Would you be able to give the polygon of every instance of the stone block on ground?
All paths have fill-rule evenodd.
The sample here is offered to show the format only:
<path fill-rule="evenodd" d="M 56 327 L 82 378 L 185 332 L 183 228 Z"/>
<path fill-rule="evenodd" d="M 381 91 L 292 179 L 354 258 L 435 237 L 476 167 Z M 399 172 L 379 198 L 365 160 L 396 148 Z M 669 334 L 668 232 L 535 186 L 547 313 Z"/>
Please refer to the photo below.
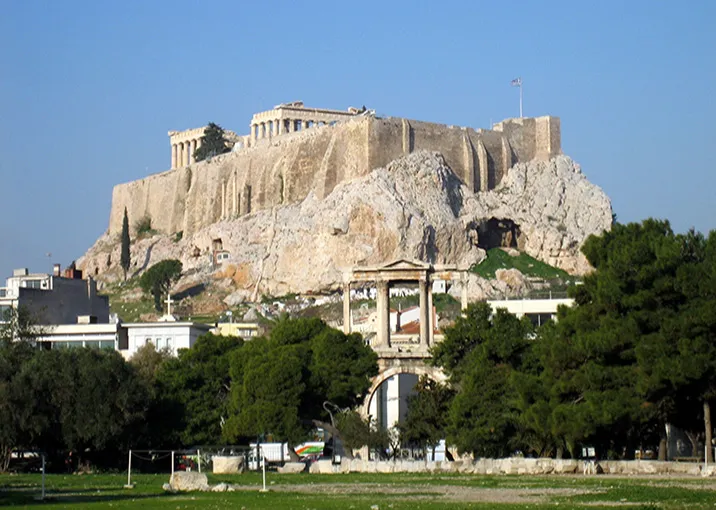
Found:
<path fill-rule="evenodd" d="M 213 474 L 236 474 L 241 473 L 245 470 L 244 462 L 244 458 L 239 456 L 212 456 L 213 468 Z"/>
<path fill-rule="evenodd" d="M 196 472 L 180 471 L 176 471 L 171 476 L 169 484 L 172 491 L 178 491 L 187 492 L 198 491 L 206 491 L 210 490 L 207 477 L 205 474 Z"/>

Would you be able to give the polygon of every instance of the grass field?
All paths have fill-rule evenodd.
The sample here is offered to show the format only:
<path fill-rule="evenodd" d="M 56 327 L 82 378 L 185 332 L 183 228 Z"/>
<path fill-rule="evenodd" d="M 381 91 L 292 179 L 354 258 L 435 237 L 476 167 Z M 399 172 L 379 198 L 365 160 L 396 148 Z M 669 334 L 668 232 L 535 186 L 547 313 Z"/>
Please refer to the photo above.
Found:
<path fill-rule="evenodd" d="M 261 475 L 252 473 L 240 475 L 209 476 L 210 483 L 227 482 L 238 486 L 236 492 L 175 494 L 163 493 L 162 484 L 168 481 L 168 475 L 134 475 L 132 481 L 137 485 L 132 489 L 123 489 L 127 475 L 48 475 L 46 481 L 47 495 L 44 501 L 39 500 L 41 475 L 0 475 L 0 504 L 17 508 L 82 509 L 114 508 L 171 509 L 294 509 L 298 510 L 347 509 L 384 510 L 490 508 L 504 509 L 589 508 L 667 509 L 712 508 L 716 505 L 716 481 L 697 478 L 634 478 L 566 476 L 541 477 L 403 474 L 297 475 L 268 474 L 269 492 L 260 493 Z"/>

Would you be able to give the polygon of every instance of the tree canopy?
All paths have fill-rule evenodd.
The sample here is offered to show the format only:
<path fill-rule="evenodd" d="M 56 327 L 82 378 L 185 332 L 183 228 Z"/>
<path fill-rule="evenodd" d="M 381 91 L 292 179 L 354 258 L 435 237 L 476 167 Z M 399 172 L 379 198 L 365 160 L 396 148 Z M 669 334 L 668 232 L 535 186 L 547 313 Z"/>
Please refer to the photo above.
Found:
<path fill-rule="evenodd" d="M 328 415 L 322 405 L 327 400 L 340 407 L 353 407 L 360 403 L 370 386 L 370 378 L 377 374 L 377 356 L 358 334 L 345 335 L 317 319 L 290 319 L 284 318 L 274 327 L 269 338 L 254 339 L 233 355 L 231 365 L 232 388 L 231 403 L 232 414 L 226 429 L 227 438 L 254 437 L 269 434 L 276 440 L 285 440 L 294 445 L 305 439 L 309 430 L 315 426 L 315 420 L 326 420 Z"/>
<path fill-rule="evenodd" d="M 595 270 L 570 291 L 576 306 L 558 310 L 558 320 L 536 329 L 499 311 L 493 314 L 487 305 L 473 305 L 445 333 L 445 340 L 433 348 L 433 362 L 444 369 L 456 394 L 450 405 L 446 436 L 460 448 L 478 455 L 499 456 L 516 449 L 539 455 L 579 455 L 581 445 L 596 446 L 598 456 L 630 458 L 638 448 L 658 448 L 661 459 L 666 457 L 666 424 L 676 425 L 686 430 L 696 455 L 704 451 L 697 441 L 711 442 L 710 402 L 716 394 L 716 232 L 705 237 L 697 233 L 674 234 L 668 222 L 650 219 L 640 223 L 614 224 L 611 231 L 588 238 L 581 249 Z M 413 397 L 417 429 L 427 426 L 429 414 L 416 411 L 425 404 Z"/>
<path fill-rule="evenodd" d="M 153 295 L 155 308 L 158 312 L 162 310 L 162 297 L 168 294 L 172 286 L 181 276 L 183 268 L 182 263 L 178 260 L 172 259 L 168 259 L 159 262 L 148 269 L 143 273 L 140 279 L 140 286 L 144 292 Z"/>
<path fill-rule="evenodd" d="M 130 243 L 131 243 L 129 231 L 129 223 L 127 209 L 125 206 L 121 234 L 121 245 L 120 266 L 122 267 L 125 281 L 131 264 Z"/>
<path fill-rule="evenodd" d="M 213 156 L 225 153 L 230 151 L 228 139 L 226 139 L 224 130 L 218 125 L 212 122 L 210 122 L 205 129 L 202 137 L 201 138 L 201 146 L 196 149 L 194 153 L 194 157 L 196 161 L 202 161 Z"/>
<path fill-rule="evenodd" d="M 178 442 L 185 445 L 215 445 L 221 443 L 223 425 L 228 416 L 228 397 L 231 385 L 230 370 L 230 360 L 232 353 L 240 349 L 244 342 L 239 338 L 208 333 L 199 337 L 192 348 L 180 350 L 177 358 L 172 358 L 161 364 L 157 371 L 158 398 L 162 399 L 162 405 L 180 426 L 175 427 L 179 432 Z"/>

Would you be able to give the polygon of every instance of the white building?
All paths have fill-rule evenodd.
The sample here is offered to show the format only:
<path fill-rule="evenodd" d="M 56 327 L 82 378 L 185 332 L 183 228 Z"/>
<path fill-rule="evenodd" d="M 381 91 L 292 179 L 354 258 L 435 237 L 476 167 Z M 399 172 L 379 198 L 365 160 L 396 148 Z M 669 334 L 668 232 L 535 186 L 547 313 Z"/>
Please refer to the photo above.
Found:
<path fill-rule="evenodd" d="M 120 345 L 120 351 L 125 359 L 129 359 L 142 347 L 149 343 L 153 344 L 157 350 L 164 349 L 170 350 L 172 354 L 176 356 L 179 349 L 191 348 L 199 337 L 207 333 L 212 329 L 213 325 L 200 323 L 176 321 L 164 321 L 160 322 L 127 323 L 120 326 L 127 330 L 127 345 L 124 350 Z"/>
<path fill-rule="evenodd" d="M 40 336 L 35 340 L 39 343 L 42 343 L 46 348 L 55 349 L 81 347 L 89 347 L 105 349 L 113 349 L 118 350 L 122 331 L 118 323 L 101 324 L 85 322 L 76 324 L 56 325 L 42 326 Z"/>
<path fill-rule="evenodd" d="M 142 347 L 148 343 L 152 343 L 157 349 L 168 349 L 175 357 L 178 353 L 178 349 L 192 348 L 198 337 L 206 333 L 211 329 L 212 325 L 199 323 L 176 321 L 125 323 L 102 324 L 90 323 L 42 326 L 41 334 L 36 341 L 43 344 L 44 348 L 53 349 L 83 347 L 105 348 L 118 350 L 125 359 L 129 359 Z"/>
<path fill-rule="evenodd" d="M 9 309 L 26 308 L 30 313 L 37 324 L 77 324 L 79 316 L 92 316 L 97 323 L 109 323 L 109 306 L 108 297 L 98 295 L 96 282 L 92 278 L 82 279 L 82 272 L 72 268 L 67 269 L 61 276 L 60 265 L 55 264 L 53 274 L 31 273 L 26 269 L 16 269 L 11 277 L 6 279 L 6 287 L 0 287 L 0 321 L 4 320 Z"/>
<path fill-rule="evenodd" d="M 559 306 L 566 306 L 570 307 L 574 305 L 574 300 L 570 298 L 563 298 L 559 299 L 526 299 L 504 300 L 490 300 L 486 302 L 495 310 L 499 308 L 505 309 L 519 318 L 525 316 L 529 317 L 535 325 L 541 325 L 555 318 L 557 314 L 557 310 Z"/>

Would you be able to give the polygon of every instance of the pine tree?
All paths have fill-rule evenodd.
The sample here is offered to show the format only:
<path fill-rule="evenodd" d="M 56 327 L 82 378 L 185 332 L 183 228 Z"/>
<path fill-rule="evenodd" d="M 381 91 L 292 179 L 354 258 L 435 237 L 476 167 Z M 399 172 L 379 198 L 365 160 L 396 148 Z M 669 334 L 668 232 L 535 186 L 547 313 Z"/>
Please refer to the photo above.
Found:
<path fill-rule="evenodd" d="M 212 122 L 210 122 L 204 131 L 204 134 L 201 138 L 201 145 L 194 153 L 194 157 L 196 161 L 201 161 L 219 154 L 221 154 L 229 151 L 228 142 L 225 137 L 224 130 L 218 125 Z"/>
<path fill-rule="evenodd" d="M 125 206 L 121 237 L 121 256 L 120 263 L 124 273 L 124 280 L 126 281 L 127 277 L 127 273 L 130 267 L 131 260 L 130 249 L 129 220 L 128 222 L 127 210 Z"/>

